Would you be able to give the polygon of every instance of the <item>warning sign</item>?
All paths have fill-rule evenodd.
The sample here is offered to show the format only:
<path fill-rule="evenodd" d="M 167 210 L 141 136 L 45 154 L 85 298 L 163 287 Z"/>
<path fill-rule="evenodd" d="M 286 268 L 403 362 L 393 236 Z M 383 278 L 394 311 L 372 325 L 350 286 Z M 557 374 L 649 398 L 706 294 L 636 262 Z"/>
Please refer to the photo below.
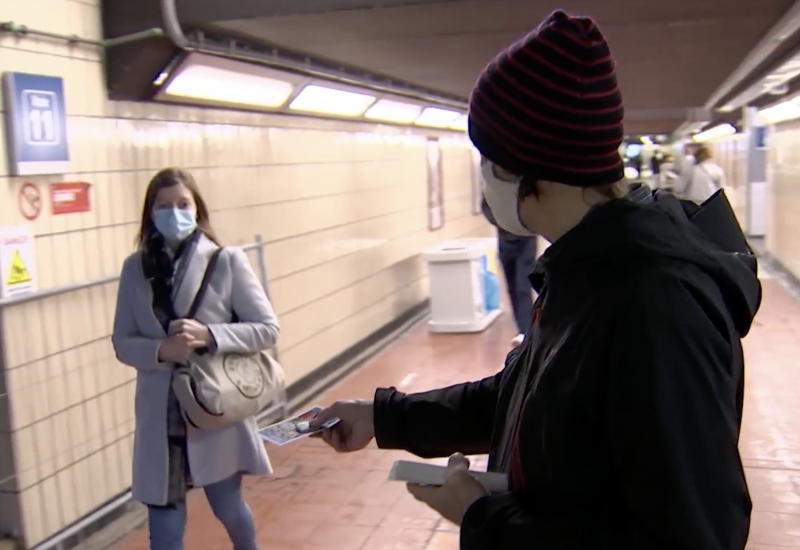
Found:
<path fill-rule="evenodd" d="M 29 283 L 32 279 L 24 263 L 18 250 L 15 250 L 11 256 L 10 269 L 5 284 L 9 286 L 17 285 L 25 283 Z"/>
<path fill-rule="evenodd" d="M 38 218 L 41 211 L 41 206 L 42 202 L 40 189 L 36 184 L 29 182 L 25 182 L 20 188 L 18 192 L 18 205 L 20 213 L 26 220 L 33 221 Z"/>
<path fill-rule="evenodd" d="M 36 280 L 35 253 L 34 240 L 30 225 L 19 226 L 0 227 L 0 273 L 2 273 L 2 297 L 6 298 L 26 293 L 37 291 Z"/>

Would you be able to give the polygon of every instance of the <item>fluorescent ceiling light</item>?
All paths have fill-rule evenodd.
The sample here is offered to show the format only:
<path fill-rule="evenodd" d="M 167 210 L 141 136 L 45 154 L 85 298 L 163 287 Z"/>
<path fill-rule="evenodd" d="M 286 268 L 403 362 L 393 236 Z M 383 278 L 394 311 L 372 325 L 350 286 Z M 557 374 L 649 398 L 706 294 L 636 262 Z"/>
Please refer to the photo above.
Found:
<path fill-rule="evenodd" d="M 643 135 L 645 136 L 641 136 L 641 142 L 645 145 L 652 146 L 655 144 L 649 135 Z"/>
<path fill-rule="evenodd" d="M 449 127 L 449 128 L 453 130 L 466 132 L 468 129 L 468 115 L 465 114 L 458 117 Z"/>
<path fill-rule="evenodd" d="M 169 73 L 165 71 L 165 72 L 160 73 L 158 77 L 154 80 L 153 84 L 158 87 L 162 86 L 165 81 L 169 78 Z"/>
<path fill-rule="evenodd" d="M 195 64 L 188 64 L 178 72 L 166 88 L 165 95 L 175 97 L 233 104 L 266 108 L 278 108 L 285 104 L 294 91 L 295 86 L 289 82 L 255 74 L 257 67 L 248 65 L 249 72 L 242 72 L 211 65 Z"/>
<path fill-rule="evenodd" d="M 418 105 L 385 99 L 381 99 L 369 108 L 363 116 L 368 119 L 403 124 L 409 124 L 413 122 L 418 118 L 422 111 L 422 107 Z"/>
<path fill-rule="evenodd" d="M 759 115 L 764 122 L 768 124 L 774 124 L 800 118 L 800 95 L 790 100 L 784 101 L 760 110 Z"/>
<path fill-rule="evenodd" d="M 730 124 L 724 123 L 701 132 L 693 136 L 693 140 L 696 142 L 704 142 L 732 135 L 736 133 L 736 128 Z"/>
<path fill-rule="evenodd" d="M 320 114 L 350 117 L 357 117 L 363 115 L 368 108 L 375 102 L 376 97 L 366 94 L 347 91 L 315 85 L 307 85 L 290 104 L 289 108 L 293 110 Z"/>
<path fill-rule="evenodd" d="M 439 108 L 430 107 L 425 109 L 422 113 L 415 121 L 416 125 L 440 128 L 447 128 L 457 120 L 461 114 L 460 112 Z"/>

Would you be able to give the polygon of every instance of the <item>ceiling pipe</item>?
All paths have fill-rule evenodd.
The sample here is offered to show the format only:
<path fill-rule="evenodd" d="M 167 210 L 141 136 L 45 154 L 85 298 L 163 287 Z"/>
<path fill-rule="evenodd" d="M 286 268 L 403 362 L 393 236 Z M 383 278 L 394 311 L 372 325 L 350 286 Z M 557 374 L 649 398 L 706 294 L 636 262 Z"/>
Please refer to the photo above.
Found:
<path fill-rule="evenodd" d="M 176 4 L 176 0 L 161 0 L 162 25 L 166 34 L 176 46 L 182 49 L 187 49 L 190 44 L 181 27 L 179 21 Z"/>
<path fill-rule="evenodd" d="M 282 58 L 274 50 L 272 56 L 255 52 L 238 52 L 234 42 L 225 47 L 218 47 L 189 38 L 183 31 L 179 20 L 175 0 L 160 0 L 164 32 L 176 46 L 185 51 L 224 57 L 240 61 L 259 64 L 281 70 L 285 70 L 346 85 L 368 89 L 376 92 L 402 96 L 424 102 L 461 109 L 467 109 L 467 101 L 457 101 L 453 99 L 398 86 L 387 85 L 367 79 L 350 76 L 344 68 L 337 72 L 312 66 L 309 59 L 305 64 Z"/>
<path fill-rule="evenodd" d="M 122 36 L 113 39 L 101 40 L 96 40 L 83 38 L 77 35 L 71 35 L 56 33 L 30 28 L 25 25 L 17 24 L 11 21 L 0 22 L 0 33 L 8 33 L 18 37 L 23 37 L 42 38 L 52 40 L 65 42 L 72 46 L 79 46 L 105 48 L 137 41 L 156 36 L 162 36 L 164 32 L 159 28 L 153 28 Z"/>
<path fill-rule="evenodd" d="M 792 6 L 736 68 L 708 99 L 704 106 L 707 109 L 712 110 L 716 108 L 720 102 L 764 63 L 783 41 L 800 31 L 800 0 L 796 0 Z"/>

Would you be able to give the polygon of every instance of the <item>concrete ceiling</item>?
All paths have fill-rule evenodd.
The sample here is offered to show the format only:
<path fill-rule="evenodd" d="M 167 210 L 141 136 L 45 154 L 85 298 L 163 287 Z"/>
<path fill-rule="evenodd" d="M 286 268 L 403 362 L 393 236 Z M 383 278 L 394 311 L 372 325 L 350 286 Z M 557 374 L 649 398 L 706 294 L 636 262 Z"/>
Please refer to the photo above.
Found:
<path fill-rule="evenodd" d="M 367 70 L 465 98 L 483 67 L 503 48 L 535 27 L 549 12 L 558 8 L 595 17 L 606 36 L 618 63 L 618 75 L 626 106 L 626 129 L 630 134 L 671 132 L 685 120 L 687 109 L 700 107 L 792 4 L 792 0 L 676 0 L 644 3 L 639 0 L 372 0 L 305 0 L 281 1 L 231 0 L 231 4 L 214 1 L 216 21 L 196 17 L 193 23 L 267 44 Z M 236 18 L 227 16 L 221 6 L 237 4 Z M 180 9 L 182 23 L 188 10 Z M 363 7 L 380 3 L 389 7 Z"/>

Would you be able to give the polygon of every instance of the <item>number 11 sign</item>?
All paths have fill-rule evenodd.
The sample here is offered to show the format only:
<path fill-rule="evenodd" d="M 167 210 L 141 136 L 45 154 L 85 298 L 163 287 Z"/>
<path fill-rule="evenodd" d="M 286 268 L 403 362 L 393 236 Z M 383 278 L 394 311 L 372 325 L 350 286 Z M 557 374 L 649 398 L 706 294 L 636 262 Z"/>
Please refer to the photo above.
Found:
<path fill-rule="evenodd" d="M 58 77 L 20 73 L 5 73 L 4 78 L 8 156 L 11 175 L 19 176 L 30 175 L 61 174 L 69 171 L 69 151 L 66 130 L 66 120 L 63 79 Z"/>

